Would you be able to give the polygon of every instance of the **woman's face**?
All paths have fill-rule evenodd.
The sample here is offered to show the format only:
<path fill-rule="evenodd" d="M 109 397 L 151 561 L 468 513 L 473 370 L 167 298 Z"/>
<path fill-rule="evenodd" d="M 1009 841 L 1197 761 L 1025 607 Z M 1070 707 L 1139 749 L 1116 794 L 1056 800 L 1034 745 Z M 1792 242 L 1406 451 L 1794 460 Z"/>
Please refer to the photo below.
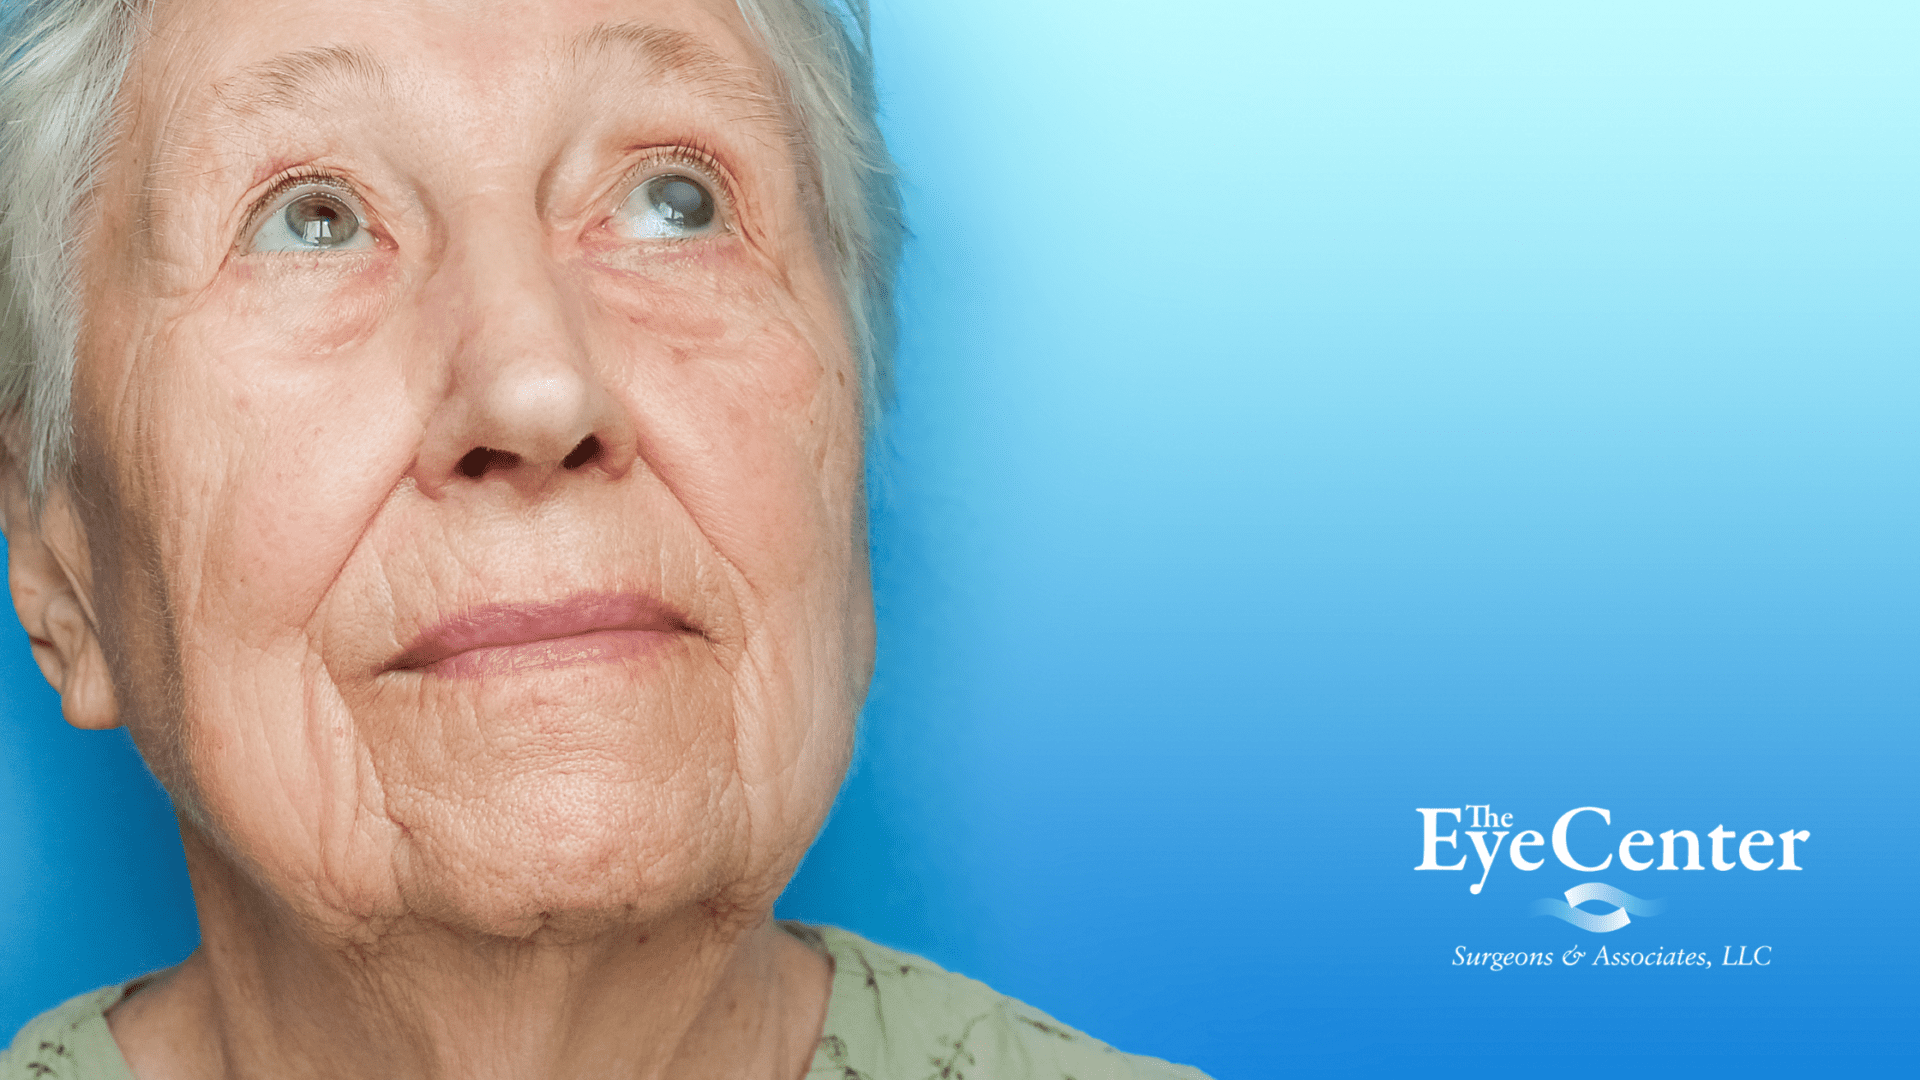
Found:
<path fill-rule="evenodd" d="M 111 148 L 86 246 L 74 488 L 91 547 L 93 598 L 123 721 L 207 840 L 256 884 L 321 921 L 404 918 L 515 936 L 686 909 L 732 910 L 769 901 L 814 835 L 839 784 L 872 657 L 857 371 L 817 244 L 790 116 L 733 0 L 177 0 L 160 3 L 124 89 L 125 135 Z"/>

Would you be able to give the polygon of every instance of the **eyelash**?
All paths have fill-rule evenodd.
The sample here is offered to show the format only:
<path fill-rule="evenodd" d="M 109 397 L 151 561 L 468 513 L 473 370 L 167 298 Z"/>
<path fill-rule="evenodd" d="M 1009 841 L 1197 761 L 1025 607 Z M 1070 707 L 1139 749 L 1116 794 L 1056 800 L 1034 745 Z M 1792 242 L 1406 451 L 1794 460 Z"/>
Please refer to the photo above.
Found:
<path fill-rule="evenodd" d="M 737 201 L 731 176 L 709 149 L 697 141 L 667 147 L 649 154 L 628 170 L 617 190 L 619 195 L 615 205 L 622 203 L 649 174 L 666 166 L 682 166 L 712 183 L 725 219 L 721 226 L 724 231 L 732 231 Z M 259 229 L 272 209 L 289 192 L 303 186 L 317 184 L 342 189 L 364 208 L 364 201 L 355 187 L 336 173 L 315 166 L 302 166 L 290 170 L 275 181 L 269 189 L 251 205 L 237 242 L 243 246 Z"/>
<path fill-rule="evenodd" d="M 665 170 L 663 166 L 681 166 L 711 183 L 723 217 L 721 230 L 731 232 L 738 203 L 730 173 L 719 164 L 718 157 L 697 141 L 661 148 L 655 148 L 627 171 L 622 181 L 615 189 L 618 193 L 613 205 L 621 205 L 649 176 Z"/>
<path fill-rule="evenodd" d="M 352 184 L 336 173 L 315 166 L 301 166 L 290 170 L 274 181 L 271 187 L 250 205 L 236 242 L 242 248 L 257 234 L 278 202 L 290 192 L 304 186 L 314 185 L 336 189 L 348 196 L 352 204 L 364 212 L 364 198 Z"/>

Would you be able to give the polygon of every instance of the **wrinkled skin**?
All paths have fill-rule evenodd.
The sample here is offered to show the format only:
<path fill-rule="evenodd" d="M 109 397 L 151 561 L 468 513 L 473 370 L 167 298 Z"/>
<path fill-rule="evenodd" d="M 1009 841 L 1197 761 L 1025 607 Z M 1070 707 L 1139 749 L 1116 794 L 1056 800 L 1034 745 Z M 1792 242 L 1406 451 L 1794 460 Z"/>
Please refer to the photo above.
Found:
<path fill-rule="evenodd" d="M 114 1011 L 113 1030 L 142 1078 L 176 1075 L 799 1075 L 825 1008 L 826 963 L 768 923 L 770 906 L 822 822 L 841 778 L 872 659 L 857 375 L 777 84 L 732 0 L 172 0 L 159 4 L 123 91 L 124 126 L 107 160 L 83 250 L 84 324 L 75 389 L 77 468 L 35 521 L 15 473 L 6 509 L 15 602 L 73 724 L 126 726 L 179 805 L 205 943 L 189 962 Z M 257 251 L 262 208 L 294 174 L 333 184 L 365 218 L 351 250 Z M 609 604 L 653 612 L 640 628 L 588 638 L 589 626 L 441 659 L 419 644 L 498 611 L 594 611 Z M 625 200 L 663 161 L 712 183 L 717 225 L 689 238 L 635 236 Z"/>

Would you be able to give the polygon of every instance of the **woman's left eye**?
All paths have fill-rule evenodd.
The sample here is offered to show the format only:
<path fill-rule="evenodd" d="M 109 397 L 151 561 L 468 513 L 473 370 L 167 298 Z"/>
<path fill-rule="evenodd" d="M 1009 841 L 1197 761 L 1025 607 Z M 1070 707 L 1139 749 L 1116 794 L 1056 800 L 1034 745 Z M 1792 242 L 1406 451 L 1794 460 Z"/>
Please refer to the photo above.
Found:
<path fill-rule="evenodd" d="M 715 231 L 718 226 L 718 204 L 710 186 L 702 180 L 686 173 L 669 171 L 654 175 L 641 182 L 625 200 L 616 216 L 617 227 L 621 233 L 635 239 L 674 239 L 695 237 Z"/>
<path fill-rule="evenodd" d="M 296 187 L 281 197 L 260 219 L 249 246 L 252 251 L 286 252 L 331 252 L 363 250 L 373 246 L 373 238 L 355 198 L 343 186 L 315 183 Z"/>

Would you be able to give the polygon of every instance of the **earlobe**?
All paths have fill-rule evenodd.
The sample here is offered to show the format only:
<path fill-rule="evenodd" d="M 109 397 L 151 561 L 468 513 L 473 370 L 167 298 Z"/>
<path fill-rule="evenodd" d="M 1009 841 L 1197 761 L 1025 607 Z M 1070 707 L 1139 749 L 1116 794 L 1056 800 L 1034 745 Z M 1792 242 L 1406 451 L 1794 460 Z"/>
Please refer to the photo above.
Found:
<path fill-rule="evenodd" d="M 88 566 L 83 536 L 64 493 L 52 493 L 38 518 L 31 511 L 24 479 L 7 455 L 0 455 L 0 526 L 6 533 L 9 589 L 19 618 L 29 637 L 33 655 L 47 681 L 61 694 L 63 717 L 76 728 L 99 730 L 120 726 L 111 678 L 93 621 L 85 571 Z"/>
<path fill-rule="evenodd" d="M 104 730 L 119 726 L 111 679 L 102 649 L 91 622 L 71 592 L 55 596 L 49 603 L 45 621 L 51 663 L 42 661 L 42 672 L 61 694 L 63 716 L 73 727 L 91 730 Z M 35 655 L 38 660 L 41 650 L 36 639 Z"/>

